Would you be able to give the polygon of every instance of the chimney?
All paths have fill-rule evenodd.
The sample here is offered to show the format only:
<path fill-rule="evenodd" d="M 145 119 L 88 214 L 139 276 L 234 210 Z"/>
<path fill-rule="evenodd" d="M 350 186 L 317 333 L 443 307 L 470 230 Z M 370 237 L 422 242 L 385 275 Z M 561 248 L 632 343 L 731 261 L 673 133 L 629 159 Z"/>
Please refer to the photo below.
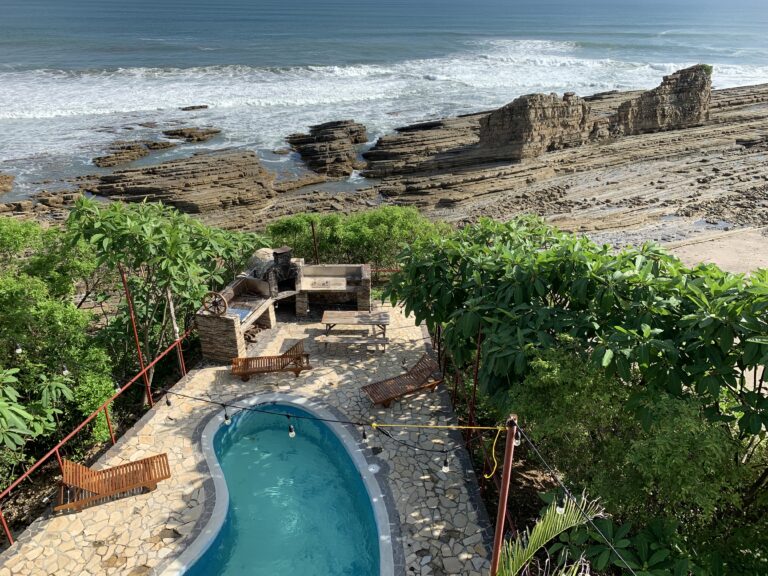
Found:
<path fill-rule="evenodd" d="M 273 251 L 273 257 L 275 265 L 283 269 L 289 268 L 291 261 L 292 253 L 292 249 L 287 246 L 283 246 L 278 248 Z"/>

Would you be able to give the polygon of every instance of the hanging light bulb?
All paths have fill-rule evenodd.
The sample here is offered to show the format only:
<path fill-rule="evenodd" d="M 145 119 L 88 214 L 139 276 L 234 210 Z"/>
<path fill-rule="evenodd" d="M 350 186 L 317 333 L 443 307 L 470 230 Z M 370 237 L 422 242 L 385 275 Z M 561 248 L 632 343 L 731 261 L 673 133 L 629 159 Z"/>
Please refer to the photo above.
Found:
<path fill-rule="evenodd" d="M 22 354 L 23 350 L 20 344 L 18 343 L 17 342 L 15 350 L 15 354 L 18 355 Z"/>
<path fill-rule="evenodd" d="M 288 428 L 288 434 L 290 438 L 295 438 L 296 434 L 296 432 L 294 427 L 291 423 Z"/>
<path fill-rule="evenodd" d="M 564 514 L 565 510 L 565 499 L 563 495 L 559 494 L 557 498 L 556 508 L 556 512 L 561 515 Z"/>
<path fill-rule="evenodd" d="M 224 412 L 225 410 L 224 419 L 224 424 L 228 426 L 231 424 L 231 419 L 229 414 L 228 413 L 226 406 L 224 406 Z"/>
<path fill-rule="evenodd" d="M 447 474 L 448 473 L 450 472 L 449 462 L 448 461 L 448 457 L 446 456 L 443 462 L 442 471 L 442 472 Z"/>
<path fill-rule="evenodd" d="M 121 384 L 120 386 L 119 382 L 115 381 L 114 386 L 115 386 L 115 390 L 116 392 L 120 392 L 122 389 Z"/>
<path fill-rule="evenodd" d="M 519 430 L 519 429 L 515 431 L 514 440 L 514 446 L 517 447 L 521 445 L 521 434 Z"/>
<path fill-rule="evenodd" d="M 168 395 L 166 395 L 166 399 L 165 402 L 166 406 L 171 407 L 172 404 L 170 399 Z"/>
<path fill-rule="evenodd" d="M 363 441 L 364 443 L 368 443 L 369 441 L 365 428 L 363 426 L 362 431 L 362 435 Z"/>
<path fill-rule="evenodd" d="M 65 364 L 63 366 L 62 375 L 66 377 L 70 375 L 70 372 Z"/>

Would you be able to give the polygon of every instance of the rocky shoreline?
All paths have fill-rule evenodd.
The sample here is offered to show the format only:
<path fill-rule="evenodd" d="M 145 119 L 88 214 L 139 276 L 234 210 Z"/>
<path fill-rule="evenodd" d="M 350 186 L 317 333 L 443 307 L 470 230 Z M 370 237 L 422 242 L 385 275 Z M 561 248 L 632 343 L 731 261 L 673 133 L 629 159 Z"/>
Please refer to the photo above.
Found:
<path fill-rule="evenodd" d="M 230 149 L 138 167 L 121 168 L 160 149 L 215 137 L 220 131 L 211 127 L 184 127 L 158 134 L 158 140 L 117 141 L 94 164 L 116 168 L 111 172 L 77 180 L 77 190 L 41 193 L 32 199 L 0 205 L 0 213 L 56 221 L 65 217 L 67 208 L 82 192 L 120 201 L 162 200 L 213 225 L 242 230 L 260 230 L 273 218 L 305 211 L 353 212 L 384 203 L 416 207 L 430 217 L 461 223 L 488 216 L 504 220 L 522 212 L 536 213 L 565 229 L 584 232 L 613 243 L 644 240 L 677 241 L 704 230 L 768 226 L 768 84 L 711 91 L 707 66 L 697 66 L 665 77 L 657 89 L 644 92 L 609 92 L 583 98 L 573 95 L 525 95 L 496 110 L 406 126 L 380 138 L 371 149 L 361 154 L 367 135 L 365 127 L 349 119 L 310 127 L 309 133 L 288 135 L 286 141 L 310 169 L 299 178 L 281 179 L 263 167 L 254 152 Z M 362 170 L 361 189 L 341 192 L 324 183 L 345 179 L 355 170 Z M 13 179 L 0 174 L 0 189 L 10 187 Z"/>

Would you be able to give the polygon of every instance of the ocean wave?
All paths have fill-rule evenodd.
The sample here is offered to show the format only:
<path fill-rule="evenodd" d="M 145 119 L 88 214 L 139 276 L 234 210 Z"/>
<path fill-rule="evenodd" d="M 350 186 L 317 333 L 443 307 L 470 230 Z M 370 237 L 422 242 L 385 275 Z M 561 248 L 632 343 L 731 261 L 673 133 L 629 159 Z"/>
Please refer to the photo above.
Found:
<path fill-rule="evenodd" d="M 498 107 L 525 93 L 574 91 L 581 95 L 615 89 L 639 89 L 657 86 L 662 77 L 695 61 L 646 62 L 590 57 L 591 50 L 576 42 L 493 39 L 467 41 L 465 49 L 442 57 L 407 60 L 393 63 L 263 68 L 239 65 L 180 68 L 123 68 L 112 70 L 69 71 L 46 69 L 26 71 L 0 69 L 0 122 L 4 131 L 0 143 L 0 160 L 50 152 L 78 154 L 84 159 L 113 139 L 158 132 L 140 127 L 145 122 L 214 124 L 224 130 L 224 139 L 203 144 L 207 147 L 241 145 L 269 149 L 283 145 L 286 133 L 305 130 L 309 124 L 349 117 L 366 124 L 372 136 L 413 121 Z M 768 82 L 768 66 L 715 64 L 713 82 L 718 88 Z M 182 114 L 177 108 L 193 104 L 207 104 L 209 109 Z"/>
<path fill-rule="evenodd" d="M 694 62 L 634 62 L 582 56 L 578 43 L 531 40 L 489 40 L 468 42 L 465 51 L 438 58 L 410 60 L 384 65 L 309 66 L 284 68 L 260 68 L 238 65 L 185 68 L 123 68 L 115 70 L 75 71 L 52 70 L 0 71 L 0 118 L 46 118 L 166 110 L 198 102 L 220 109 L 243 107 L 255 108 L 329 106 L 347 103 L 370 104 L 377 101 L 391 101 L 411 96 L 436 101 L 444 96 L 469 102 L 477 98 L 479 107 L 491 105 L 531 91 L 574 91 L 583 95 L 596 89 L 645 88 L 658 84 L 660 76 Z M 768 81 L 768 67 L 724 65 L 715 65 L 714 82 L 720 86 Z"/>

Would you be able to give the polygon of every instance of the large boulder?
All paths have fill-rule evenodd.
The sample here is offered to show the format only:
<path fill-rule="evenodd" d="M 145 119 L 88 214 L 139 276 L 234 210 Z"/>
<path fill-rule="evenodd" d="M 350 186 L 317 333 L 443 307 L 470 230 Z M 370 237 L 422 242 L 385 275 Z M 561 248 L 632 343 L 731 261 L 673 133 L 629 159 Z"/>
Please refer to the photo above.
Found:
<path fill-rule="evenodd" d="M 590 118 L 590 107 L 588 103 L 572 93 L 566 93 L 562 98 L 553 94 L 531 94 L 522 96 L 482 118 L 480 122 L 479 144 L 481 148 L 497 149 L 506 158 L 513 160 L 535 157 L 544 152 L 581 145 L 589 140 L 594 125 Z"/>
<path fill-rule="evenodd" d="M 367 132 L 365 126 L 350 120 L 342 120 L 311 126 L 309 134 L 302 133 L 289 135 L 287 140 L 291 147 L 300 154 L 302 158 L 310 169 L 318 173 L 331 177 L 342 177 L 349 176 L 353 170 L 363 168 L 364 164 L 358 161 L 358 145 L 367 142 Z"/>
<path fill-rule="evenodd" d="M 664 77 L 660 86 L 620 105 L 613 121 L 612 132 L 616 135 L 630 135 L 685 128 L 701 124 L 708 119 L 711 99 L 711 67 L 699 64 Z"/>

